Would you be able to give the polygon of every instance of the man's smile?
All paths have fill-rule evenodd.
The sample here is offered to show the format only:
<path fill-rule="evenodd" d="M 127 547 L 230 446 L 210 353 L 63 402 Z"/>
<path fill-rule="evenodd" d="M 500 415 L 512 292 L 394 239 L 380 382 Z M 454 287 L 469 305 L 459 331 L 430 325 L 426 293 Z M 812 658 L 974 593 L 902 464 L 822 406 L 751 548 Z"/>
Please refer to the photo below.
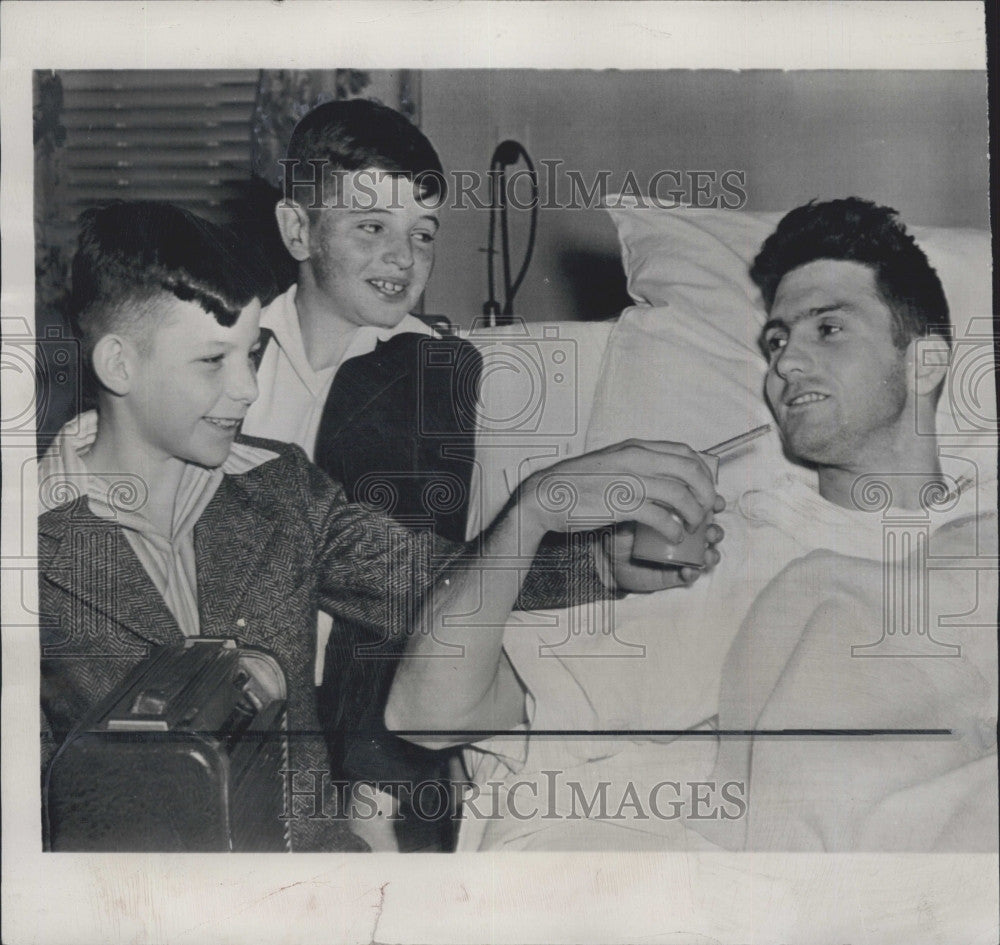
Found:
<path fill-rule="evenodd" d="M 828 399 L 828 395 L 813 391 L 807 391 L 793 396 L 785 400 L 786 407 L 797 407 L 819 402 Z"/>

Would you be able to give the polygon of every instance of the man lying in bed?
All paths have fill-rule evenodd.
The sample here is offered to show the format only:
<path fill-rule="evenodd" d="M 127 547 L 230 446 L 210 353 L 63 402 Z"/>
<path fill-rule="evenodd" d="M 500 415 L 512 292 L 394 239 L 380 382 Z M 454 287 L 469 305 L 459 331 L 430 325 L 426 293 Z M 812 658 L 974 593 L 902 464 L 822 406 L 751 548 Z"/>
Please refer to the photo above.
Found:
<path fill-rule="evenodd" d="M 944 833 L 884 829 L 907 818 L 905 796 L 873 833 L 849 835 L 839 828 L 811 833 L 772 827 L 813 815 L 816 779 L 843 770 L 850 785 L 854 758 L 843 740 L 795 740 L 813 752 L 814 778 L 799 778 L 800 793 L 774 793 L 784 783 L 782 753 L 790 739 L 723 739 L 715 772 L 715 739 L 648 737 L 587 739 L 538 736 L 540 729 L 703 729 L 718 711 L 722 728 L 933 728 L 961 733 L 946 741 L 882 742 L 882 753 L 858 762 L 869 775 L 906 757 L 924 762 L 890 784 L 872 779 L 863 800 L 872 810 L 886 792 L 913 788 L 921 772 L 943 776 L 996 750 L 986 720 L 997 700 L 993 633 L 963 634 L 961 653 L 940 646 L 933 652 L 960 658 L 817 661 L 816 654 L 878 641 L 884 554 L 883 517 L 864 510 L 867 476 L 890 484 L 892 506 L 934 528 L 951 523 L 929 547 L 988 554 L 990 517 L 964 518 L 978 507 L 974 490 L 948 500 L 934 436 L 917 435 L 915 417 L 939 398 L 950 346 L 947 305 L 938 277 L 891 210 L 855 198 L 799 208 L 786 216 L 759 254 L 752 271 L 770 312 L 762 339 L 769 361 L 765 392 L 789 455 L 818 469 L 819 493 L 800 483 L 745 495 L 718 518 L 726 530 L 726 559 L 713 574 L 689 589 L 621 601 L 613 625 L 586 654 L 609 659 L 575 659 L 558 649 L 558 633 L 508 631 L 480 617 L 473 632 L 448 631 L 463 647 L 463 659 L 419 659 L 435 649 L 430 637 L 415 638 L 389 698 L 389 724 L 405 718 L 425 729 L 453 729 L 456 716 L 470 729 L 496 729 L 526 720 L 535 737 L 486 739 L 475 746 L 480 768 L 473 797 L 460 847 L 661 849 L 704 842 L 683 826 L 696 827 L 716 844 L 780 848 L 937 848 Z M 794 604 L 798 622 L 765 636 L 752 618 L 736 636 L 758 593 L 789 563 L 819 548 L 827 558 L 809 558 L 785 572 L 777 594 L 760 598 L 772 618 Z M 972 572 L 936 597 L 939 613 L 966 613 L 991 591 Z M 621 586 L 652 590 L 672 579 L 640 571 L 620 553 L 613 565 Z M 870 559 L 859 598 L 823 594 L 860 569 L 844 555 Z M 750 752 L 770 750 L 771 780 L 749 779 Z M 819 628 L 844 627 L 841 635 L 813 644 Z M 642 640 L 641 659 L 631 659 L 623 640 Z M 959 807 L 969 796 L 969 779 L 953 792 Z M 719 667 L 735 637 L 733 652 L 719 687 Z M 886 686 L 892 694 L 894 712 L 879 703 Z M 906 640 L 926 645 L 931 637 L 913 632 Z M 837 790 L 825 793 L 825 804 L 838 807 Z M 805 639 L 805 672 L 801 672 L 799 637 Z M 963 692 L 961 706 L 952 712 L 952 692 Z M 631 538 L 623 528 L 621 553 Z M 925 649 L 896 655 L 926 656 Z"/>
<path fill-rule="evenodd" d="M 949 335 L 947 304 L 935 273 L 882 208 L 847 203 L 801 208 L 786 217 L 765 244 L 751 271 L 769 310 L 762 341 L 770 359 L 765 390 L 790 455 L 816 465 L 821 499 L 836 507 L 845 540 L 816 542 L 817 550 L 787 566 L 755 601 L 730 651 L 722 677 L 719 726 L 724 730 L 935 731 L 936 735 L 874 738 L 863 734 L 828 737 L 723 739 L 714 777 L 749 779 L 748 816 L 701 831 L 728 846 L 757 849 L 906 851 L 997 849 L 996 482 L 991 468 L 980 469 L 976 482 L 942 480 L 939 448 L 934 436 L 916 434 L 918 410 L 935 405 L 942 391 Z M 817 525 L 826 517 L 823 505 L 817 505 Z"/>

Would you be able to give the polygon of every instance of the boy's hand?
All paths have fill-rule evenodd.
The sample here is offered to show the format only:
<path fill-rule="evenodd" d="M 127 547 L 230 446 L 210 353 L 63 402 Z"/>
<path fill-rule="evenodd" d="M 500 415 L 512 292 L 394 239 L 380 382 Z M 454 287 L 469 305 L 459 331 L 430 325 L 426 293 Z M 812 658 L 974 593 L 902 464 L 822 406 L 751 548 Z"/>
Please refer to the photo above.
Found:
<path fill-rule="evenodd" d="M 706 530 L 708 545 L 705 556 L 706 566 L 702 569 L 687 567 L 679 568 L 632 560 L 632 552 L 635 535 L 635 522 L 629 522 L 616 527 L 611 537 L 610 557 L 596 542 L 594 547 L 595 559 L 600 577 L 609 586 L 630 592 L 647 593 L 692 584 L 704 573 L 715 567 L 721 559 L 716 546 L 724 539 L 724 530 L 714 522 Z"/>
<path fill-rule="evenodd" d="M 587 530 L 604 525 L 638 521 L 655 528 L 671 541 L 679 542 L 687 530 L 694 531 L 717 504 L 718 498 L 712 474 L 701 456 L 685 444 L 631 440 L 561 462 L 529 477 L 520 487 L 518 501 L 523 523 L 535 532 Z"/>

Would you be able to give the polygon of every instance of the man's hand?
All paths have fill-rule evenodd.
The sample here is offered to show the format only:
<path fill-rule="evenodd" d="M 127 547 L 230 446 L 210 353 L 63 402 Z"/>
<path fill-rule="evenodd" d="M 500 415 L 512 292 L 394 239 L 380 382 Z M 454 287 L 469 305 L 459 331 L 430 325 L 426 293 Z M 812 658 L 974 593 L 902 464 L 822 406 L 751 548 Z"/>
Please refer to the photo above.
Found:
<path fill-rule="evenodd" d="M 716 546 L 724 539 L 724 530 L 714 523 L 709 525 L 706 531 L 708 542 L 705 558 L 706 564 L 703 569 L 688 567 L 680 568 L 633 560 L 632 553 L 635 536 L 635 522 L 629 522 L 616 527 L 610 538 L 610 547 L 607 551 L 597 542 L 594 546 L 595 561 L 599 575 L 607 586 L 631 592 L 646 593 L 692 584 L 704 573 L 715 567 L 721 558 Z M 714 511 L 722 511 L 725 502 L 720 497 Z"/>

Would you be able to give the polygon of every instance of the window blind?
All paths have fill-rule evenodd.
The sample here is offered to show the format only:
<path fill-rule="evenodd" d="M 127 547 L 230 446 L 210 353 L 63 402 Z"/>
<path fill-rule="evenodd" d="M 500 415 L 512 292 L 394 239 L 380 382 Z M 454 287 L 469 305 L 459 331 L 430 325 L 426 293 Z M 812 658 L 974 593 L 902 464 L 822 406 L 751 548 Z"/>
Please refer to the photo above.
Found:
<path fill-rule="evenodd" d="M 63 90 L 62 123 L 67 130 L 61 164 L 64 223 L 73 223 L 84 209 L 112 198 L 169 200 L 217 222 L 225 221 L 224 203 L 239 196 L 237 186 L 250 178 L 250 127 L 259 73 L 254 70 L 127 70 L 105 71 L 60 71 Z"/>

